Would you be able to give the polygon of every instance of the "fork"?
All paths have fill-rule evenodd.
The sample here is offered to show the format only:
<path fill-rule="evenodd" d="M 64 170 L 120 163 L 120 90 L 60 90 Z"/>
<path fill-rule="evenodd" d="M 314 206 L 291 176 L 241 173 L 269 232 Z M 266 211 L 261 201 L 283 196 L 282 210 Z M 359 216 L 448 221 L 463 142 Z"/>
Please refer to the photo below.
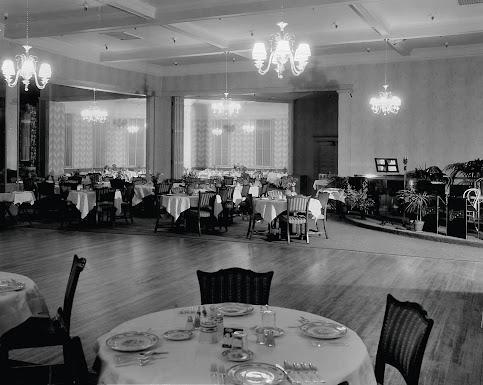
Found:
<path fill-rule="evenodd" d="M 153 359 L 151 356 L 146 356 L 142 357 L 139 357 L 136 359 L 129 361 L 117 364 L 116 367 L 121 367 L 133 365 L 145 366 L 146 365 Z"/>
<path fill-rule="evenodd" d="M 225 385 L 225 376 L 226 374 L 225 369 L 223 365 L 220 365 L 218 371 L 220 377 L 221 383 L 223 385 Z"/>
<path fill-rule="evenodd" d="M 295 363 L 294 361 L 293 366 L 295 370 L 299 375 L 302 380 L 306 383 L 307 383 L 311 382 L 308 380 L 310 380 L 307 373 L 305 373 L 303 368 L 302 368 L 301 364 Z"/>
<path fill-rule="evenodd" d="M 301 382 L 296 380 L 298 379 L 296 377 L 295 379 L 295 374 L 297 374 L 299 379 L 303 380 L 299 374 L 300 373 L 297 373 L 289 362 L 285 360 L 283 365 L 288 374 L 292 375 L 291 376 L 297 384 Z"/>
<path fill-rule="evenodd" d="M 318 383 L 319 381 L 315 374 L 312 371 L 307 363 L 302 362 L 300 365 L 303 371 L 304 370 L 307 374 L 307 375 L 309 378 L 312 377 L 314 383 Z"/>
<path fill-rule="evenodd" d="M 313 372 L 318 379 L 319 379 L 321 383 L 325 383 L 325 379 L 324 381 L 320 376 L 318 370 L 317 372 L 317 367 L 311 363 L 308 363 L 309 367 Z"/>
<path fill-rule="evenodd" d="M 212 362 L 210 372 L 211 376 L 211 380 L 212 384 L 217 384 L 218 373 L 217 366 L 214 362 L 213 364 Z"/>

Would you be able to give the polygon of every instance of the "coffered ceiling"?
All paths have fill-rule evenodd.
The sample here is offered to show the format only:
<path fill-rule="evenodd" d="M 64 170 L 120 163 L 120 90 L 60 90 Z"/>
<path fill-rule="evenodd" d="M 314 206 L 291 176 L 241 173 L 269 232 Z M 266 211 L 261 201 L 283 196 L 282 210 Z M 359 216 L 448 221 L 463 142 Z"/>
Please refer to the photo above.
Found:
<path fill-rule="evenodd" d="M 29 33 L 31 46 L 90 62 L 166 76 L 223 72 L 225 67 L 225 52 L 229 52 L 229 72 L 255 71 L 251 58 L 252 45 L 258 41 L 267 42 L 269 35 L 278 31 L 276 24 L 281 19 L 281 0 L 33 0 L 29 1 Z M 385 39 L 389 39 L 389 60 L 418 60 L 430 58 L 475 55 L 483 55 L 483 0 L 284 0 L 283 20 L 288 23 L 286 31 L 294 34 L 297 42 L 310 43 L 313 59 L 325 66 L 384 61 Z M 0 27 L 5 39 L 25 44 L 27 0 L 1 0 L 0 5 Z"/>

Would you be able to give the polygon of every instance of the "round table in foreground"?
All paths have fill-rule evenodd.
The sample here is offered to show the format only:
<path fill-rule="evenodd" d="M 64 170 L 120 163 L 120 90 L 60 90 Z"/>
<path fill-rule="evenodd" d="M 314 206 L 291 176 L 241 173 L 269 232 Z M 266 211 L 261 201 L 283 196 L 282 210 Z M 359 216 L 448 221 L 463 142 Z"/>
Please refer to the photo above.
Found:
<path fill-rule="evenodd" d="M 172 341 L 164 338 L 163 333 L 169 330 L 184 328 L 188 315 L 179 313 L 179 309 L 172 309 L 150 314 L 125 322 L 98 339 L 98 359 L 100 363 L 100 371 L 99 384 L 211 384 L 210 370 L 211 364 L 223 365 L 226 370 L 239 363 L 228 361 L 221 356 L 224 349 L 220 344 L 203 344 L 198 342 L 200 331 L 194 331 L 192 339 L 183 341 Z M 298 329 L 300 316 L 314 320 L 334 322 L 323 317 L 300 311 L 277 307 L 271 307 L 276 313 L 277 327 L 284 329 L 284 334 L 276 339 L 276 347 L 255 344 L 256 336 L 251 328 L 262 323 L 259 306 L 254 306 L 254 311 L 247 315 L 236 317 L 224 317 L 224 327 L 244 328 L 248 335 L 248 349 L 254 353 L 253 362 L 283 365 L 284 360 L 291 362 L 310 362 L 314 364 L 327 385 L 336 385 L 343 381 L 347 381 L 352 385 L 375 385 L 376 382 L 370 357 L 364 344 L 355 332 L 348 328 L 347 334 L 335 340 L 321 340 L 306 336 Z M 159 342 L 151 348 L 168 353 L 144 366 L 134 365 L 116 367 L 115 358 L 129 353 L 114 351 L 106 345 L 106 340 L 113 335 L 130 331 L 145 331 L 159 336 Z M 313 346 L 319 342 L 328 342 L 322 347 Z M 348 345 L 331 345 L 331 342 L 344 343 Z M 286 378 L 282 384 L 290 384 Z"/>

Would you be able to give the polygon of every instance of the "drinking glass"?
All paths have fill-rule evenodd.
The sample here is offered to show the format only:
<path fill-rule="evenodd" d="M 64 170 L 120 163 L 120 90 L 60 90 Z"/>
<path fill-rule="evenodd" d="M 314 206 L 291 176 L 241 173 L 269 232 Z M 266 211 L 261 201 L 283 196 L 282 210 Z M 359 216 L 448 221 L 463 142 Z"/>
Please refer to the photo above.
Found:
<path fill-rule="evenodd" d="M 248 350 L 247 335 L 248 334 L 243 331 L 236 331 L 233 333 L 232 344 L 232 348 L 235 349 Z"/>
<path fill-rule="evenodd" d="M 270 309 L 265 309 L 264 311 L 263 309 L 261 313 L 262 317 L 262 326 L 268 328 L 275 328 L 276 326 L 276 312 Z"/>

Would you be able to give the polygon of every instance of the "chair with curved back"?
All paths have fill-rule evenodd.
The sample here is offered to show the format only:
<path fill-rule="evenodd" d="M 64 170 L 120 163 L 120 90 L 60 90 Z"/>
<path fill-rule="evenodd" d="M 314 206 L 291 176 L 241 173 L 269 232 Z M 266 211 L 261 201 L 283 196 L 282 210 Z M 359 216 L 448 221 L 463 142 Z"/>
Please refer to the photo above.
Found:
<path fill-rule="evenodd" d="M 301 239 L 303 235 L 302 228 L 303 225 L 305 229 L 306 242 L 309 243 L 308 222 L 308 208 L 310 197 L 300 196 L 287 196 L 287 212 L 284 214 L 283 212 L 279 217 L 280 223 L 280 227 L 282 227 L 284 222 L 286 224 L 287 242 L 290 245 L 290 231 L 292 225 L 296 225 Z"/>
<path fill-rule="evenodd" d="M 131 183 L 125 182 L 125 186 L 124 190 L 122 194 L 122 200 L 121 207 L 126 223 L 128 223 L 127 215 L 129 212 L 131 223 L 133 223 L 132 208 L 132 201 L 134 197 L 135 192 L 134 189 L 134 185 Z"/>
<path fill-rule="evenodd" d="M 162 196 L 166 194 L 168 194 L 172 192 L 172 183 L 168 182 L 164 182 L 160 183 L 156 183 L 155 188 L 156 206 L 157 218 L 154 230 L 155 234 L 156 233 L 159 226 L 159 222 L 161 218 L 161 214 L 163 214 L 167 213 L 166 208 L 162 206 Z"/>
<path fill-rule="evenodd" d="M 418 385 L 419 379 L 420 371 L 425 349 L 434 323 L 432 319 L 427 318 L 427 313 L 418 303 L 410 302 L 401 302 L 395 299 L 392 295 L 388 294 L 386 307 L 382 329 L 377 352 L 375 366 L 375 373 L 377 384 L 384 385 L 385 363 L 397 368 L 408 385 Z"/>
<path fill-rule="evenodd" d="M 214 227 L 214 223 L 216 219 L 214 215 L 214 204 L 216 197 L 216 192 L 209 191 L 205 192 L 200 191 L 199 194 L 198 206 L 193 208 L 193 207 L 185 211 L 185 215 L 186 219 L 195 217 L 197 219 L 198 231 L 200 237 L 201 235 L 201 220 L 207 220 L 211 222 L 212 227 Z"/>
<path fill-rule="evenodd" d="M 116 208 L 114 205 L 115 193 L 115 189 L 106 187 L 95 189 L 96 195 L 96 205 L 97 209 L 98 221 L 100 222 L 104 221 L 104 216 L 106 213 L 106 221 L 111 223 L 112 227 L 115 227 L 115 222 Z"/>
<path fill-rule="evenodd" d="M 323 222 L 324 230 L 326 237 L 327 240 L 328 238 L 328 234 L 326 229 L 327 213 L 327 209 L 329 198 L 329 193 L 325 192 L 319 192 L 317 197 L 321 205 L 321 214 L 316 217 L 315 218 L 315 224 L 317 228 L 317 232 L 320 237 L 320 232 L 318 222 L 320 220 L 324 221 Z"/>
<path fill-rule="evenodd" d="M 226 186 L 230 186 L 234 184 L 234 177 L 230 176 L 224 176 L 223 179 L 223 185 Z"/>
<path fill-rule="evenodd" d="M 126 183 L 124 179 L 117 178 L 114 178 L 110 179 L 110 184 L 111 188 L 118 189 L 122 192 L 124 191 L 125 187 L 125 183 Z"/>
<path fill-rule="evenodd" d="M 218 189 L 218 193 L 221 198 L 221 202 L 223 210 L 220 215 L 222 216 L 226 231 L 228 230 L 228 223 L 233 224 L 233 210 L 234 212 L 233 194 L 236 187 L 230 186 L 226 186 Z"/>
<path fill-rule="evenodd" d="M 249 270 L 237 267 L 226 269 L 221 269 L 216 272 L 205 272 L 197 269 L 197 275 L 200 288 L 201 304 L 219 303 L 226 302 L 236 302 L 257 305 L 267 305 L 269 300 L 270 288 L 274 272 L 259 273 Z"/>
<path fill-rule="evenodd" d="M 260 213 L 255 212 L 252 194 L 248 194 L 246 201 L 246 206 L 247 212 L 249 216 L 249 221 L 248 230 L 246 235 L 247 239 L 248 237 L 251 241 L 255 226 L 255 224 L 258 221 L 264 220 L 263 219 Z"/>
<path fill-rule="evenodd" d="M 68 368 L 65 371 L 70 381 L 65 383 L 84 384 L 87 376 L 87 366 L 84 367 L 78 373 L 76 365 L 81 364 L 83 367 L 86 361 L 76 363 L 72 361 L 83 361 L 78 355 L 78 351 L 74 351 L 71 349 L 77 349 L 80 342 L 77 337 L 70 338 L 70 331 L 71 317 L 74 297 L 80 274 L 84 269 L 87 260 L 74 255 L 64 297 L 63 306 L 58 308 L 56 316 L 50 319 L 47 314 L 41 314 L 37 316 L 32 316 L 20 325 L 9 330 L 0 337 L 0 367 L 2 369 L 2 377 L 5 378 L 5 374 L 16 378 L 15 372 L 22 371 L 24 367 L 15 367 L 14 362 L 9 360 L 9 351 L 28 348 L 36 348 L 63 345 L 64 365 Z M 77 378 L 71 378 L 75 375 Z"/>
<path fill-rule="evenodd" d="M 242 201 L 239 203 L 238 208 L 242 215 L 246 215 L 247 211 L 247 206 L 246 199 L 249 193 L 250 187 L 250 185 L 248 184 L 243 184 L 241 189 L 241 193 Z"/>
<path fill-rule="evenodd" d="M 260 189 L 259 196 L 262 197 L 266 197 L 268 194 L 268 188 L 269 184 L 267 183 L 262 183 Z"/>

